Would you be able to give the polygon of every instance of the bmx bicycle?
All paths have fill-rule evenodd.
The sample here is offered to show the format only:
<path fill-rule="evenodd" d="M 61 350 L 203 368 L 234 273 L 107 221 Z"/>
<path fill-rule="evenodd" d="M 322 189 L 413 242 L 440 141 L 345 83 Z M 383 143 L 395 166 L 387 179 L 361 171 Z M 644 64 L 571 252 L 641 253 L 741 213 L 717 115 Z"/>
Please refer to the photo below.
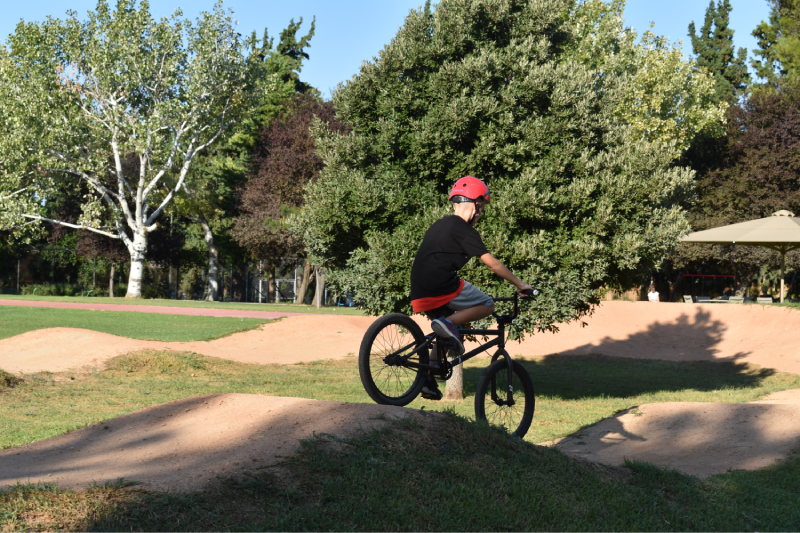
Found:
<path fill-rule="evenodd" d="M 458 329 L 461 336 L 491 336 L 495 338 L 458 357 L 447 359 L 447 342 L 434 333 L 424 335 L 418 324 L 410 317 L 402 313 L 393 313 L 382 316 L 369 327 L 361 343 L 359 354 L 359 372 L 362 383 L 369 396 L 378 404 L 401 406 L 409 404 L 421 393 L 427 373 L 442 380 L 450 379 L 454 367 L 496 346 L 491 363 L 481 376 L 476 387 L 474 406 L 476 419 L 485 420 L 492 425 L 501 426 L 514 435 L 522 438 L 531 426 L 535 405 L 534 389 L 530 376 L 523 366 L 513 360 L 505 348 L 505 328 L 519 315 L 519 295 L 515 294 L 513 298 L 492 298 L 496 302 L 513 302 L 513 313 L 505 315 L 494 313 L 498 329 Z M 524 291 L 524 297 L 538 296 L 537 290 Z M 431 364 L 431 353 L 441 355 L 432 359 L 436 364 Z"/>

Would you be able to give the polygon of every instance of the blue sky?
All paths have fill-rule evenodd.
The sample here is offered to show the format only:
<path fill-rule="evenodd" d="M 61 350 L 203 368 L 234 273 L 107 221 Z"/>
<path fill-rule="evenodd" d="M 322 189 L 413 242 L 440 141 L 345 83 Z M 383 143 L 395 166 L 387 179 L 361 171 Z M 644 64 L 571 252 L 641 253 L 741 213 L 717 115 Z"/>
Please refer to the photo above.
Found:
<path fill-rule="evenodd" d="M 316 17 L 316 33 L 309 51 L 310 59 L 305 66 L 302 77 L 328 97 L 337 84 L 357 74 L 362 61 L 371 59 L 392 39 L 410 9 L 416 9 L 425 0 L 294 0 L 290 2 L 270 0 L 225 0 L 225 7 L 233 9 L 242 33 L 247 35 L 255 28 L 260 35 L 265 25 L 276 37 L 292 18 L 296 20 L 303 16 L 305 30 L 312 17 Z M 702 25 L 708 2 L 693 0 L 627 0 L 626 23 L 642 33 L 652 21 L 656 23 L 655 32 L 684 42 L 684 54 L 689 55 L 691 51 L 687 27 L 693 19 L 698 27 Z M 40 0 L 18 1 L 4 0 L 3 15 L 0 21 L 0 35 L 5 36 L 12 32 L 19 20 L 36 21 L 45 19 L 47 15 L 62 17 L 69 8 L 82 14 L 96 6 L 96 0 Z M 732 5 L 731 24 L 735 32 L 734 39 L 736 47 L 747 47 L 749 56 L 757 44 L 750 34 L 759 22 L 768 18 L 769 8 L 766 0 L 730 0 Z M 151 10 L 158 17 L 170 14 L 180 6 L 188 17 L 195 17 L 202 10 L 212 9 L 214 0 L 150 0 Z"/>

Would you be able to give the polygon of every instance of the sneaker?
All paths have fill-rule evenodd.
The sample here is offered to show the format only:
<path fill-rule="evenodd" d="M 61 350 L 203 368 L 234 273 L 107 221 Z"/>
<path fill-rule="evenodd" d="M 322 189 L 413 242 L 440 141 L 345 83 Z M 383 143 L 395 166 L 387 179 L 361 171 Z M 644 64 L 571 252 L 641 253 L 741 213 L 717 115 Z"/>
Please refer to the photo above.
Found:
<path fill-rule="evenodd" d="M 453 347 L 452 351 L 454 351 L 459 356 L 463 354 L 465 350 L 462 342 L 459 337 L 457 326 L 448 320 L 443 318 L 432 321 L 432 328 L 435 333 L 450 343 Z"/>
<path fill-rule="evenodd" d="M 439 389 L 435 379 L 431 376 L 427 376 L 425 384 L 421 390 L 421 394 L 423 398 L 436 401 L 441 400 L 443 396 Z"/>

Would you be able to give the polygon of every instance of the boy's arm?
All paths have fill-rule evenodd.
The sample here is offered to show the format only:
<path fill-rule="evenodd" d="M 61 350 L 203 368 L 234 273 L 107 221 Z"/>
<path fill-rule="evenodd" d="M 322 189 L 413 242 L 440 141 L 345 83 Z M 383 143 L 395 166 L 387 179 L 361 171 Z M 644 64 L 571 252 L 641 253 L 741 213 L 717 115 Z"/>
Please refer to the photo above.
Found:
<path fill-rule="evenodd" d="M 493 272 L 497 275 L 515 285 L 520 293 L 524 290 L 528 289 L 532 289 L 532 287 L 518 279 L 513 273 L 498 260 L 488 253 L 487 253 L 480 256 L 481 261 Z"/>

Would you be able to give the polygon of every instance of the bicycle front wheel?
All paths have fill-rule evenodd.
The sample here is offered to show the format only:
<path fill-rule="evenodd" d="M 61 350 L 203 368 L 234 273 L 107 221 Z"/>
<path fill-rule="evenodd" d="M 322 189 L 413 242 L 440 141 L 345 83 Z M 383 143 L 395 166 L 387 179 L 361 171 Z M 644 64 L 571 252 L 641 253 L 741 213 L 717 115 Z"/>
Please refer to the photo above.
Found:
<path fill-rule="evenodd" d="M 513 404 L 509 404 L 508 399 L 509 384 L 507 360 L 500 358 L 489 366 L 479 379 L 475 395 L 475 412 L 477 420 L 486 420 L 490 425 L 502 427 L 512 434 L 521 438 L 526 434 L 532 422 L 535 406 L 534 388 L 528 372 L 516 360 L 512 364 L 512 376 L 511 389 L 513 393 Z"/>
<path fill-rule="evenodd" d="M 359 353 L 359 371 L 362 383 L 369 396 L 378 404 L 402 406 L 409 404 L 418 396 L 424 384 L 426 371 L 405 366 L 402 358 L 414 350 L 426 340 L 422 330 L 409 316 L 399 313 L 393 313 L 381 317 L 373 323 L 367 331 L 362 341 Z M 427 364 L 429 359 L 428 349 L 424 348 L 407 359 L 409 363 Z"/>

